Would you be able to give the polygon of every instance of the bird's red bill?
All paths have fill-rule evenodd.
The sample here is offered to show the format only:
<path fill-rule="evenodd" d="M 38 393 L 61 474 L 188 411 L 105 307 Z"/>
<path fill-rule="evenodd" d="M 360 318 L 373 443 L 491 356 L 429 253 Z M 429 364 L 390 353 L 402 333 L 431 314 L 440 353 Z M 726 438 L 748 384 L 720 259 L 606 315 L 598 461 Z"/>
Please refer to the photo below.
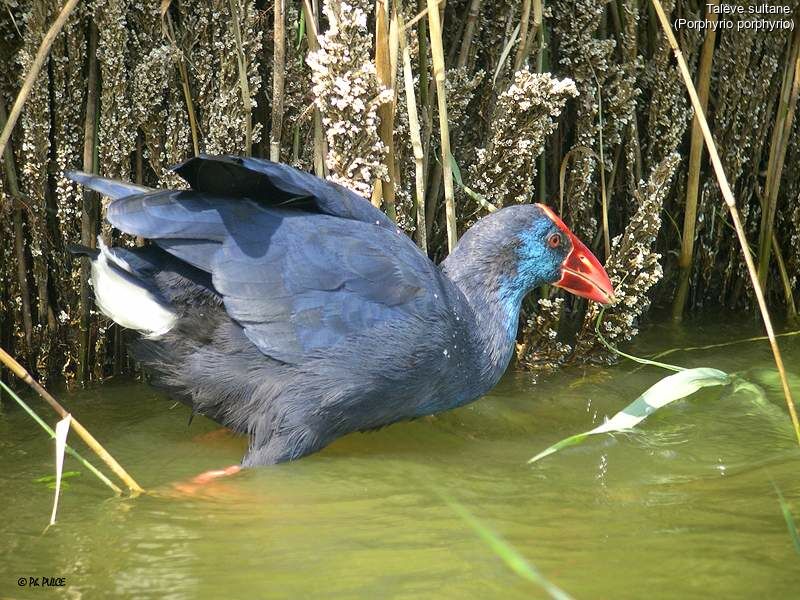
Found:
<path fill-rule="evenodd" d="M 613 304 L 615 300 L 613 286 L 604 268 L 590 250 L 569 229 L 563 222 L 550 208 L 540 204 L 542 209 L 569 238 L 571 242 L 572 249 L 562 264 L 562 277 L 554 285 L 577 295 L 606 305 Z"/>

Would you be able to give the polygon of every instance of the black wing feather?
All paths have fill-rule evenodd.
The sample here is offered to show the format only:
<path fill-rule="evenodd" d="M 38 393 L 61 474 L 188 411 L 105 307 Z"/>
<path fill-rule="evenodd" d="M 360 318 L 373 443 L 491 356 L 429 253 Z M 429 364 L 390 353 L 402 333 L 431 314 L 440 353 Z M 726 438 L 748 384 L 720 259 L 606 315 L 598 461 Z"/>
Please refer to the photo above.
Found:
<path fill-rule="evenodd" d="M 201 155 L 190 159 L 172 169 L 187 181 L 193 190 L 200 192 L 231 197 L 245 197 L 275 206 L 282 206 L 376 224 L 391 229 L 395 228 L 394 223 L 383 213 L 370 204 L 366 199 L 342 186 L 286 165 L 263 159 L 228 156 L 215 156 Z"/>

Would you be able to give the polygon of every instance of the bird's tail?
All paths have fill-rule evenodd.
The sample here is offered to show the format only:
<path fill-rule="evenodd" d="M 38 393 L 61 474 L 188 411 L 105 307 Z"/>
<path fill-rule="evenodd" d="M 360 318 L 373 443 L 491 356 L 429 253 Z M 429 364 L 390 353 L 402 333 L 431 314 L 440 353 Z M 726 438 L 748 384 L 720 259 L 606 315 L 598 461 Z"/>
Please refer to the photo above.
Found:
<path fill-rule="evenodd" d="M 102 177 L 81 171 L 67 171 L 63 174 L 69 179 L 115 200 L 129 196 L 136 195 L 152 191 L 152 188 L 140 185 Z"/>
<path fill-rule="evenodd" d="M 99 249 L 95 249 L 82 245 L 83 244 L 68 243 L 66 248 L 70 254 L 77 256 L 86 256 L 92 259 L 97 259 L 100 253 Z"/>
<path fill-rule="evenodd" d="M 108 248 L 99 236 L 97 250 L 76 244 L 70 244 L 67 249 L 74 254 L 88 256 L 91 261 L 91 283 L 93 287 L 96 304 L 101 312 L 123 327 L 139 331 L 145 338 L 158 338 L 172 329 L 178 318 L 177 311 L 151 282 L 141 276 L 125 257 L 136 259 L 136 255 L 119 248 Z"/>

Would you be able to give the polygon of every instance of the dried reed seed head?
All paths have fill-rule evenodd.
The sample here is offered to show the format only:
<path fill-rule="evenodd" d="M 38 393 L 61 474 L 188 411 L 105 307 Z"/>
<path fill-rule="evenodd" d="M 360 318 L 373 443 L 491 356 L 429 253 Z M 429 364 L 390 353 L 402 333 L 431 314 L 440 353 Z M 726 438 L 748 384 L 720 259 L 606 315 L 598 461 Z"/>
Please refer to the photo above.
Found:
<path fill-rule="evenodd" d="M 328 147 L 327 163 L 331 179 L 365 196 L 370 196 L 375 181 L 388 179 L 388 172 L 383 160 L 387 150 L 379 135 L 378 105 L 392 101 L 394 93 L 379 83 L 372 57 L 372 37 L 367 28 L 366 8 L 337 0 L 324 0 L 323 10 L 328 22 L 328 28 L 319 38 L 320 50 L 309 54 L 307 60 L 312 72 L 312 90 L 315 103 L 321 114 Z"/>
<path fill-rule="evenodd" d="M 498 98 L 492 118 L 492 135 L 487 146 L 477 150 L 477 160 L 469 169 L 471 186 L 498 207 L 510 203 L 520 203 L 530 201 L 536 172 L 536 160 L 543 150 L 546 138 L 557 128 L 557 121 L 568 99 L 578 95 L 574 82 L 569 79 L 556 79 L 548 73 L 536 74 L 526 70 L 520 70 L 514 76 L 513 82 Z"/>
<path fill-rule="evenodd" d="M 524 326 L 523 342 L 518 347 L 517 357 L 519 362 L 528 369 L 540 374 L 545 375 L 556 371 L 568 358 L 572 353 L 572 347 L 558 338 L 558 330 L 561 320 L 564 302 L 563 296 L 551 299 L 538 299 L 537 304 L 537 311 L 526 319 Z"/>
<path fill-rule="evenodd" d="M 601 156 L 601 139 L 606 171 L 613 169 L 610 149 L 621 142 L 625 128 L 635 118 L 636 100 L 640 92 L 635 80 L 636 70 L 635 66 L 621 64 L 613 58 L 617 43 L 611 39 L 598 39 L 597 31 L 607 3 L 601 0 L 559 0 L 553 7 L 553 29 L 558 45 L 559 64 L 574 79 L 581 94 L 576 105 L 577 116 L 572 133 L 573 147 L 584 146 L 593 149 L 596 155 Z M 597 217 L 595 213 L 595 198 L 599 196 L 597 162 L 590 154 L 580 153 L 571 160 L 565 194 L 566 210 L 577 235 L 592 239 L 597 229 Z M 571 18 L 556 18 L 567 13 Z"/>
<path fill-rule="evenodd" d="M 649 309 L 651 288 L 662 279 L 663 271 L 660 262 L 661 255 L 655 251 L 654 247 L 661 224 L 661 214 L 665 198 L 670 188 L 669 184 L 680 161 L 680 157 L 676 152 L 665 158 L 652 172 L 647 182 L 640 185 L 636 195 L 637 209 L 623 233 L 613 238 L 611 255 L 604 265 L 614 286 L 618 304 L 606 310 L 601 330 L 605 338 L 613 344 L 629 340 L 638 333 L 638 318 Z M 592 302 L 584 318 L 583 326 L 576 339 L 576 360 L 596 362 L 613 362 L 616 357 L 601 344 L 594 335 L 595 323 L 601 308 Z"/>

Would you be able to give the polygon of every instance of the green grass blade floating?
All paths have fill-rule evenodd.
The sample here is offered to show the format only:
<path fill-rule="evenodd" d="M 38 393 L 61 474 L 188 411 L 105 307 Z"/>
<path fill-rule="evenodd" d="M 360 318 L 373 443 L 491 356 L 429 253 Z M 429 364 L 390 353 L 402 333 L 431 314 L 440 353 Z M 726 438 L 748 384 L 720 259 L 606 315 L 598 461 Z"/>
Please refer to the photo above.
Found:
<path fill-rule="evenodd" d="M 51 438 L 55 438 L 55 433 L 51 427 L 46 423 L 6 384 L 0 379 L 0 389 L 4 390 L 23 409 Z M 76 451 L 67 444 L 65 451 L 75 458 L 91 472 L 102 482 L 118 495 L 123 492 L 117 485 L 112 482 L 101 472 Z"/>
<path fill-rule="evenodd" d="M 44 484 L 49 489 L 55 490 L 56 486 L 56 475 L 47 475 L 34 479 L 33 482 Z M 69 485 L 68 480 L 81 475 L 80 471 L 64 471 L 61 476 L 61 485 L 64 490 L 68 489 Z"/>
<path fill-rule="evenodd" d="M 799 555 L 800 553 L 800 533 L 792 515 L 790 508 L 777 485 L 773 481 L 773 486 L 777 494 L 780 507 L 795 549 Z"/>
<path fill-rule="evenodd" d="M 552 445 L 538 454 L 528 461 L 530 464 L 538 461 L 564 448 L 580 444 L 584 442 L 591 434 L 591 432 L 583 432 L 585 433 L 576 434 L 563 439 L 555 444 Z"/>
<path fill-rule="evenodd" d="M 655 411 L 675 401 L 688 397 L 704 387 L 726 385 L 732 381 L 732 377 L 726 373 L 717 369 L 701 367 L 681 371 L 665 377 L 649 388 L 640 396 L 625 408 L 603 424 L 589 431 L 568 437 L 549 447 L 532 458 L 528 462 L 533 463 L 566 447 L 583 443 L 590 435 L 628 430 L 637 425 Z"/>
<path fill-rule="evenodd" d="M 71 415 L 67 414 L 68 415 L 57 423 L 55 428 L 56 454 L 56 468 L 55 485 L 54 502 L 50 520 L 50 525 L 55 524 L 61 485 L 61 481 L 63 470 L 64 455 L 66 448 L 66 441 L 70 425 Z"/>
<path fill-rule="evenodd" d="M 544 577 L 535 566 L 528 561 L 512 546 L 473 515 L 462 505 L 445 497 L 445 501 L 455 513 L 473 529 L 477 534 L 506 565 L 519 576 L 539 586 L 548 593 L 550 597 L 556 600 L 574 600 L 570 595 Z"/>

